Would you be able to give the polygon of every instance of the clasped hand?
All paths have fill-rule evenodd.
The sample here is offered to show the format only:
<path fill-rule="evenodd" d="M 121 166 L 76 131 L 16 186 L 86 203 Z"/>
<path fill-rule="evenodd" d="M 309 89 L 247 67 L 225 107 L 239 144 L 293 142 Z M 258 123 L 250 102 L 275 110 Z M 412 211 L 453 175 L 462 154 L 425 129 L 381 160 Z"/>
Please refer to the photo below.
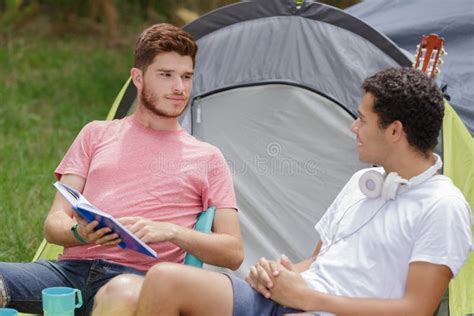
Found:
<path fill-rule="evenodd" d="M 297 302 L 296 301 L 299 296 L 298 291 L 302 289 L 306 288 L 306 283 L 291 261 L 283 254 L 278 260 L 272 261 L 261 258 L 255 265 L 251 267 L 249 273 L 245 279 L 249 285 L 262 295 L 268 299 L 272 299 L 280 304 L 290 307 L 297 307 Z"/>

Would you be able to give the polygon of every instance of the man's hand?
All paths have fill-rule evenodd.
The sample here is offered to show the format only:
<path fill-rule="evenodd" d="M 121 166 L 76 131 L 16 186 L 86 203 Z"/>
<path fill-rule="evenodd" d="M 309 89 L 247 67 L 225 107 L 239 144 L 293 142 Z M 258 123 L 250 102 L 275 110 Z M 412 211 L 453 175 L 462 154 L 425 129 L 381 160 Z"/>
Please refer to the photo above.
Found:
<path fill-rule="evenodd" d="M 265 297 L 269 299 L 271 296 L 270 290 L 273 286 L 273 278 L 277 276 L 277 270 L 275 275 L 273 270 L 272 272 L 271 264 L 277 264 L 273 261 L 269 261 L 262 257 L 255 265 L 250 267 L 249 273 L 245 279 L 250 286 L 258 292 Z"/>
<path fill-rule="evenodd" d="M 78 216 L 76 219 L 79 225 L 77 231 L 81 238 L 89 243 L 93 243 L 104 246 L 114 246 L 121 242 L 121 240 L 117 234 L 112 232 L 110 228 L 106 227 L 96 230 L 95 229 L 99 223 L 98 221 L 93 221 L 89 223 L 82 218 Z"/>
<path fill-rule="evenodd" d="M 154 221 L 141 217 L 123 217 L 118 219 L 122 224 L 145 243 L 153 243 L 166 241 L 170 241 L 174 237 L 177 232 L 177 226 L 171 223 Z"/>
<path fill-rule="evenodd" d="M 291 308 L 301 309 L 298 299 L 301 298 L 300 292 L 308 288 L 300 273 L 289 259 L 283 254 L 280 259 L 269 263 L 270 267 L 267 271 L 271 272 L 273 285 L 269 290 L 271 293 L 271 299 L 280 304 Z"/>

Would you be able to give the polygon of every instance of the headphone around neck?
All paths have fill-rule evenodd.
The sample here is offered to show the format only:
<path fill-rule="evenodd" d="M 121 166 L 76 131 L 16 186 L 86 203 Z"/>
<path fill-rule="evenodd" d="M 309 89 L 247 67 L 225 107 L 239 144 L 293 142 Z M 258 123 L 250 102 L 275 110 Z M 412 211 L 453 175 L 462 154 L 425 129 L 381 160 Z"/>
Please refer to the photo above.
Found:
<path fill-rule="evenodd" d="M 404 179 L 395 172 L 392 172 L 386 175 L 374 170 L 369 170 L 364 173 L 359 180 L 359 186 L 361 191 L 365 194 L 367 198 L 371 198 L 383 197 L 385 201 L 381 205 L 366 222 L 350 233 L 336 240 L 336 236 L 339 229 L 340 224 L 345 217 L 347 212 L 357 204 L 365 200 L 366 198 L 362 198 L 358 200 L 346 209 L 342 216 L 336 224 L 336 231 L 333 235 L 328 245 L 319 251 L 318 256 L 325 254 L 332 246 L 341 240 L 344 240 L 360 231 L 364 227 L 374 219 L 376 215 L 380 212 L 389 201 L 395 199 L 397 194 L 398 189 L 402 183 L 409 188 L 422 183 L 435 175 L 438 170 L 442 168 L 442 161 L 439 155 L 434 154 L 436 160 L 434 165 L 433 165 L 420 174 L 408 180 Z"/>
<path fill-rule="evenodd" d="M 404 179 L 395 172 L 391 172 L 386 175 L 380 173 L 374 170 L 369 170 L 364 173 L 359 180 L 359 186 L 361 191 L 369 198 L 377 198 L 381 196 L 386 200 L 395 200 L 400 185 L 405 185 L 409 188 L 422 183 L 435 175 L 438 170 L 442 168 L 442 161 L 439 155 L 435 154 L 435 164 L 430 167 L 420 174 L 408 180 Z"/>

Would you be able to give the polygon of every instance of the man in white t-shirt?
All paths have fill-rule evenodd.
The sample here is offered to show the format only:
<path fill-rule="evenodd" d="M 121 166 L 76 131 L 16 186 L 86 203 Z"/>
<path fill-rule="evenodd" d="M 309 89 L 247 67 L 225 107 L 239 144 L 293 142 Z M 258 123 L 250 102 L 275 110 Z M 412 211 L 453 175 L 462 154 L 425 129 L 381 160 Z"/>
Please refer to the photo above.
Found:
<path fill-rule="evenodd" d="M 442 123 L 444 110 L 442 93 L 433 81 L 417 70 L 409 68 L 393 68 L 375 74 L 363 83 L 364 94 L 359 105 L 358 117 L 351 127 L 357 138 L 359 160 L 380 166 L 359 171 L 349 181 L 315 227 L 321 237 L 312 256 L 299 264 L 294 264 L 284 256 L 274 262 L 263 258 L 251 269 L 245 281 L 226 275 L 173 264 L 159 264 L 148 272 L 143 285 L 138 306 L 138 315 L 277 315 L 301 311 L 321 311 L 341 315 L 429 315 L 433 313 L 450 281 L 459 272 L 471 249 L 471 211 L 462 194 L 448 178 L 438 173 L 442 165 L 441 158 L 433 153 Z"/>

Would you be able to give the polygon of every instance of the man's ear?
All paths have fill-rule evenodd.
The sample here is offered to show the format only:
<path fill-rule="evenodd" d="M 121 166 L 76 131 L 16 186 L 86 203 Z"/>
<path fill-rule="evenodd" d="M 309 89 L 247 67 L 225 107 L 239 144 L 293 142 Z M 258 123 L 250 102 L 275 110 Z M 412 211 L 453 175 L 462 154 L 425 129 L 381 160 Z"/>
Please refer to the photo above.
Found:
<path fill-rule="evenodd" d="M 134 68 L 131 69 L 131 77 L 133 82 L 136 87 L 136 88 L 141 90 L 143 85 L 143 74 L 142 70 L 134 67 Z"/>
<path fill-rule="evenodd" d="M 396 142 L 400 140 L 403 136 L 405 134 L 403 124 L 401 121 L 397 120 L 396 120 L 390 124 L 388 128 L 389 130 L 390 136 L 392 140 L 392 141 Z"/>

